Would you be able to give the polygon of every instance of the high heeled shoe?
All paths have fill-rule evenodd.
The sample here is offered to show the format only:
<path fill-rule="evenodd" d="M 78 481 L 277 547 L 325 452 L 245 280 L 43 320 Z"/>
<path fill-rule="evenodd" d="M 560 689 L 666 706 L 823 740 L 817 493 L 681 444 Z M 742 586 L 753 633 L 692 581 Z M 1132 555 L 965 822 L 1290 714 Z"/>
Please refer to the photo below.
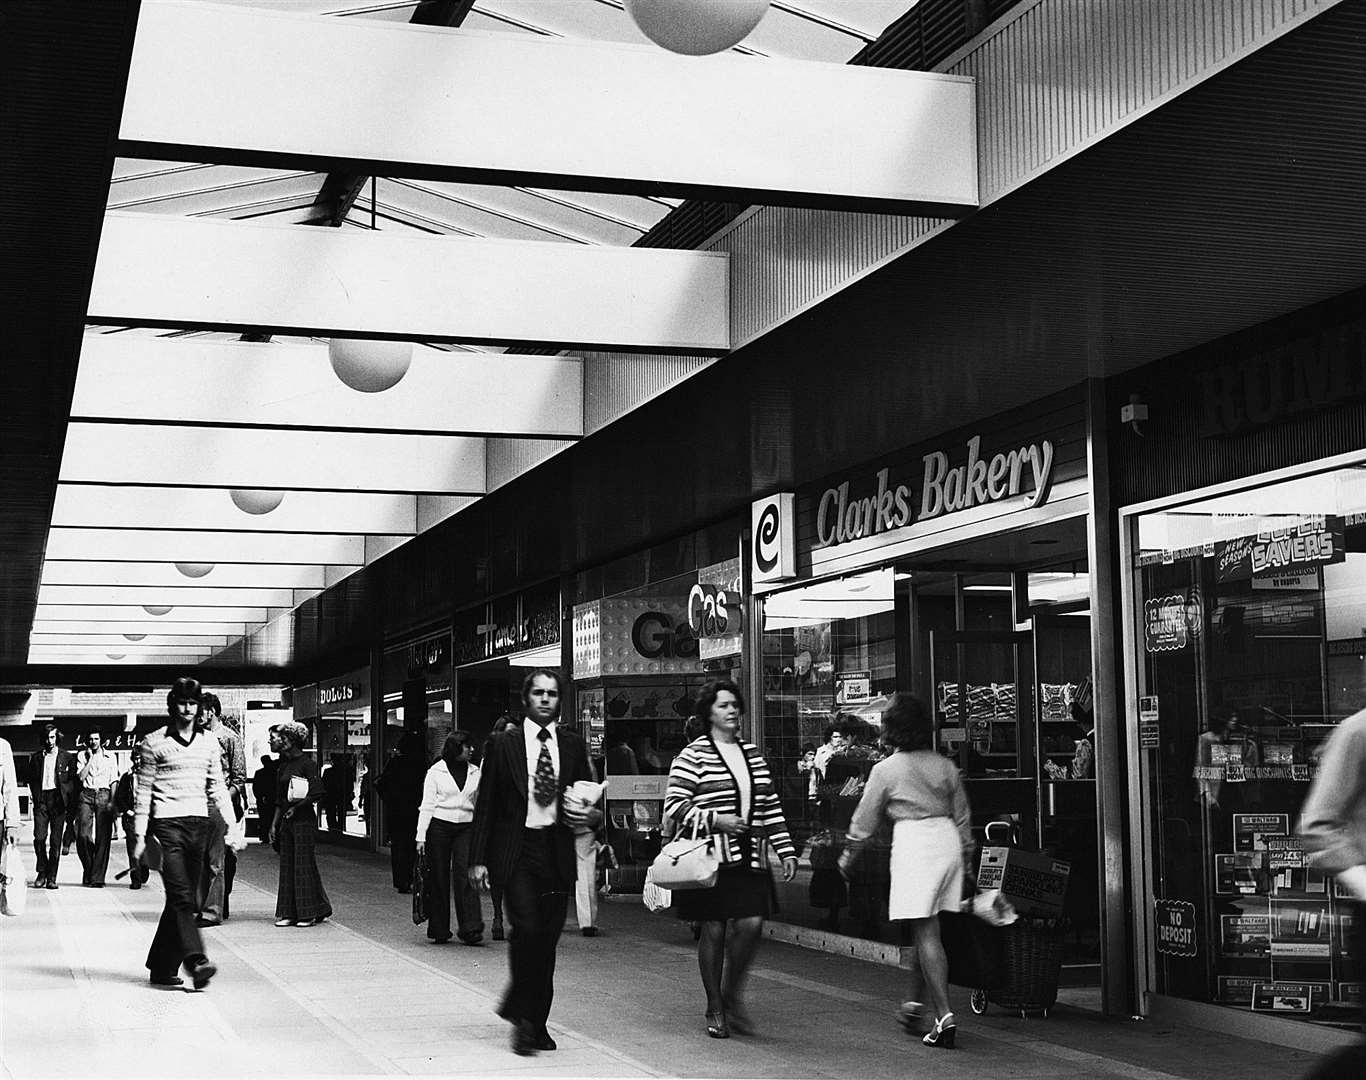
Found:
<path fill-rule="evenodd" d="M 924 1005 L 920 1002 L 907 1000 L 901 1004 L 896 1013 L 896 1019 L 898 1023 L 908 1035 L 919 1038 L 926 1034 L 927 1028 Z"/>
<path fill-rule="evenodd" d="M 922 1041 L 926 1046 L 954 1049 L 956 1041 L 956 1025 L 953 1012 L 949 1012 L 942 1017 L 936 1019 L 932 1030 L 923 1037 Z"/>
<path fill-rule="evenodd" d="M 730 1032 L 724 1012 L 705 1012 L 706 1030 L 709 1037 L 717 1039 L 730 1038 Z"/>

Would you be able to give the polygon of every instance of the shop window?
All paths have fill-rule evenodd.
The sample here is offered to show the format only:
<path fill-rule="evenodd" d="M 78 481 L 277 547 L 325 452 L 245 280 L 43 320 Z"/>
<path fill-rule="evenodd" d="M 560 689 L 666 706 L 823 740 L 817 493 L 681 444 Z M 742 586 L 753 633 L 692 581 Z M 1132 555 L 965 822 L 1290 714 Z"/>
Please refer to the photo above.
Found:
<path fill-rule="evenodd" d="M 1309 866 L 1294 829 L 1325 741 L 1338 723 L 1366 703 L 1366 473 L 1352 467 L 1222 495 L 1136 517 L 1133 526 L 1139 727 L 1149 822 L 1157 854 L 1152 864 L 1157 990 L 1170 995 L 1325 1023 L 1353 1023 L 1359 1017 L 1362 974 L 1348 962 L 1346 908 L 1332 880 Z"/>

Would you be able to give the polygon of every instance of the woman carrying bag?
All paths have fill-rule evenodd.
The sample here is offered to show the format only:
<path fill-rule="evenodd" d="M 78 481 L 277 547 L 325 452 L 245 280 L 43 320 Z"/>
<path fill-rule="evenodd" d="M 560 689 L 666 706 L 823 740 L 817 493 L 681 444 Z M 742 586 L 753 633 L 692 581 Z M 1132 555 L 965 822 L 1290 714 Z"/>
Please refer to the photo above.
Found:
<path fill-rule="evenodd" d="M 465 731 L 455 731 L 446 737 L 440 758 L 426 771 L 416 828 L 418 858 L 426 860 L 427 935 L 434 944 L 444 944 L 451 939 L 450 915 L 453 890 L 457 917 L 458 937 L 463 945 L 482 945 L 484 929 L 479 891 L 468 881 L 469 849 L 473 816 L 479 788 L 480 770 L 470 762 L 469 736 Z"/>
<path fill-rule="evenodd" d="M 903 1003 L 897 1017 L 910 1034 L 923 1034 L 924 1045 L 953 1049 L 957 1030 L 948 995 L 948 966 L 940 932 L 938 912 L 959 910 L 974 850 L 969 803 L 956 765 L 933 749 L 933 720 L 924 702 L 910 694 L 896 693 L 883 714 L 882 742 L 896 752 L 874 765 L 848 831 L 848 843 L 838 865 L 847 878 L 857 857 L 885 819 L 893 824 L 888 919 L 908 921 L 914 943 L 917 967 L 912 974 L 912 999 Z M 933 1026 L 926 1024 L 921 1002 L 922 990 L 927 990 L 935 1012 Z"/>
<path fill-rule="evenodd" d="M 739 688 L 731 680 L 716 680 L 704 686 L 695 703 L 688 731 L 697 736 L 671 763 L 663 814 L 674 822 L 676 835 L 696 831 L 714 838 L 721 863 L 714 886 L 701 889 L 677 889 L 672 894 L 677 918 L 700 924 L 698 964 L 706 996 L 706 1031 L 713 1039 L 754 1033 L 742 1000 L 743 981 L 754 955 L 764 918 L 775 910 L 773 882 L 768 869 L 768 848 L 772 848 L 782 860 L 783 879 L 790 882 L 796 873 L 797 860 L 767 764 L 756 747 L 738 737 L 744 704 Z"/>
<path fill-rule="evenodd" d="M 275 925 L 310 927 L 332 916 L 332 908 L 321 882 L 315 856 L 317 825 L 316 804 L 324 795 L 316 761 L 302 753 L 309 729 L 303 723 L 288 721 L 270 727 L 270 747 L 280 758 L 275 817 L 269 835 L 280 856 L 280 870 Z"/>

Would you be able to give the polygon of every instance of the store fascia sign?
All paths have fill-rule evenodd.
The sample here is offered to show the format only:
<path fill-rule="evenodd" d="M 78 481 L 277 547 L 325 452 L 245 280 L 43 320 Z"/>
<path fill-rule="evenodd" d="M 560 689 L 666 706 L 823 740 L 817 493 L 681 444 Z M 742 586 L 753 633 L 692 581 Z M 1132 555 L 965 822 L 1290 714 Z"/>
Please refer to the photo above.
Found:
<path fill-rule="evenodd" d="M 323 684 L 318 687 L 319 706 L 359 702 L 363 696 L 363 690 L 360 684 L 345 682 L 343 683 Z"/>
<path fill-rule="evenodd" d="M 863 496 L 850 480 L 825 490 L 820 499 L 815 523 L 818 546 L 827 547 L 887 532 L 975 507 L 1021 497 L 1026 508 L 1045 504 L 1051 487 L 1055 454 L 1054 443 L 1045 439 L 985 456 L 981 451 L 982 436 L 976 435 L 967 441 L 964 455 L 952 459 L 946 450 L 935 449 L 924 455 L 919 499 L 908 484 L 892 484 L 889 466 L 876 472 L 876 489 Z"/>

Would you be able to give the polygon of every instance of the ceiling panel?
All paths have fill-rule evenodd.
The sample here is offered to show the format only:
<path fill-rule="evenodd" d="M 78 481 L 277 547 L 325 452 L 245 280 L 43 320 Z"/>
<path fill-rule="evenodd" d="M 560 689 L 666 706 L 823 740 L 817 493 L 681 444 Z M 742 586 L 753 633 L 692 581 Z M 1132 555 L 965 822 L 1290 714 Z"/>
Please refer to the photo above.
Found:
<path fill-rule="evenodd" d="M 285 564 L 294 563 L 330 566 L 346 565 L 361 566 L 365 564 L 364 541 L 361 537 L 280 533 L 256 534 L 188 530 L 172 531 L 54 527 L 49 531 L 47 559 L 67 559 L 172 563 L 176 561 Z"/>
<path fill-rule="evenodd" d="M 229 490 L 214 488 L 138 487 L 74 484 L 59 484 L 53 514 L 53 526 L 126 528 L 135 529 L 178 528 L 188 521 L 203 529 L 233 531 L 317 533 L 328 535 L 361 535 L 370 534 L 415 535 L 418 530 L 416 495 L 361 494 L 349 492 L 287 492 L 276 510 L 260 515 L 245 513 L 233 503 Z"/>
<path fill-rule="evenodd" d="M 324 568 L 320 566 L 229 563 L 205 564 L 212 568 L 200 578 L 188 578 L 170 562 L 121 562 L 71 561 L 48 559 L 43 566 L 42 585 L 63 585 L 160 586 L 177 587 L 193 582 L 216 588 L 283 588 L 307 590 L 324 588 Z"/>
<path fill-rule="evenodd" d="M 197 607 L 228 607 L 292 608 L 307 597 L 288 589 L 230 589 L 186 584 L 178 587 L 164 586 L 63 585 L 44 584 L 39 588 L 39 606 L 55 605 L 132 606 L 193 605 Z"/>
<path fill-rule="evenodd" d="M 211 607 L 179 605 L 158 616 L 144 611 L 144 615 L 159 626 L 167 626 L 175 623 L 186 622 L 202 625 L 224 624 L 233 625 L 266 622 L 271 616 L 270 610 L 262 607 Z M 35 621 L 82 622 L 92 624 L 110 622 L 125 623 L 140 608 L 117 605 L 38 604 Z"/>
<path fill-rule="evenodd" d="M 87 633 L 69 633 L 35 632 L 31 637 L 31 644 L 46 646 L 79 645 L 84 646 L 100 646 L 115 651 L 120 648 L 148 649 L 184 645 L 199 647 L 224 647 L 231 639 L 225 635 L 196 635 L 172 633 L 152 634 L 130 634 L 91 632 Z"/>
<path fill-rule="evenodd" d="M 397 384 L 381 392 L 363 393 L 341 382 L 330 363 L 328 347 L 320 344 L 226 343 L 198 338 L 159 339 L 138 335 L 86 335 L 71 410 L 73 418 L 107 418 L 231 425 L 361 429 L 368 431 L 489 434 L 571 438 L 582 434 L 582 368 L 578 358 L 460 354 L 412 345 L 410 363 Z M 149 400 L 144 387 L 176 384 L 179 393 Z M 516 395 L 504 392 L 510 383 L 519 387 Z"/>
<path fill-rule="evenodd" d="M 177 622 L 173 624 L 145 616 L 139 619 L 130 618 L 123 621 L 104 621 L 99 624 L 99 632 L 109 634 L 143 633 L 149 635 L 165 631 L 169 625 L 176 635 L 239 638 L 248 630 L 246 624 L 231 624 L 216 622 Z M 60 633 L 67 634 L 87 632 L 92 625 L 85 620 L 69 620 L 40 618 L 35 619 L 32 632 L 36 634 Z M 128 642 L 130 649 L 136 643 Z"/>
<path fill-rule="evenodd" d="M 60 480 L 120 484 L 211 486 L 253 489 L 304 489 L 344 491 L 482 493 L 485 485 L 484 439 L 461 437 L 267 429 L 195 428 L 132 424 L 74 422 L 69 424 Z"/>

